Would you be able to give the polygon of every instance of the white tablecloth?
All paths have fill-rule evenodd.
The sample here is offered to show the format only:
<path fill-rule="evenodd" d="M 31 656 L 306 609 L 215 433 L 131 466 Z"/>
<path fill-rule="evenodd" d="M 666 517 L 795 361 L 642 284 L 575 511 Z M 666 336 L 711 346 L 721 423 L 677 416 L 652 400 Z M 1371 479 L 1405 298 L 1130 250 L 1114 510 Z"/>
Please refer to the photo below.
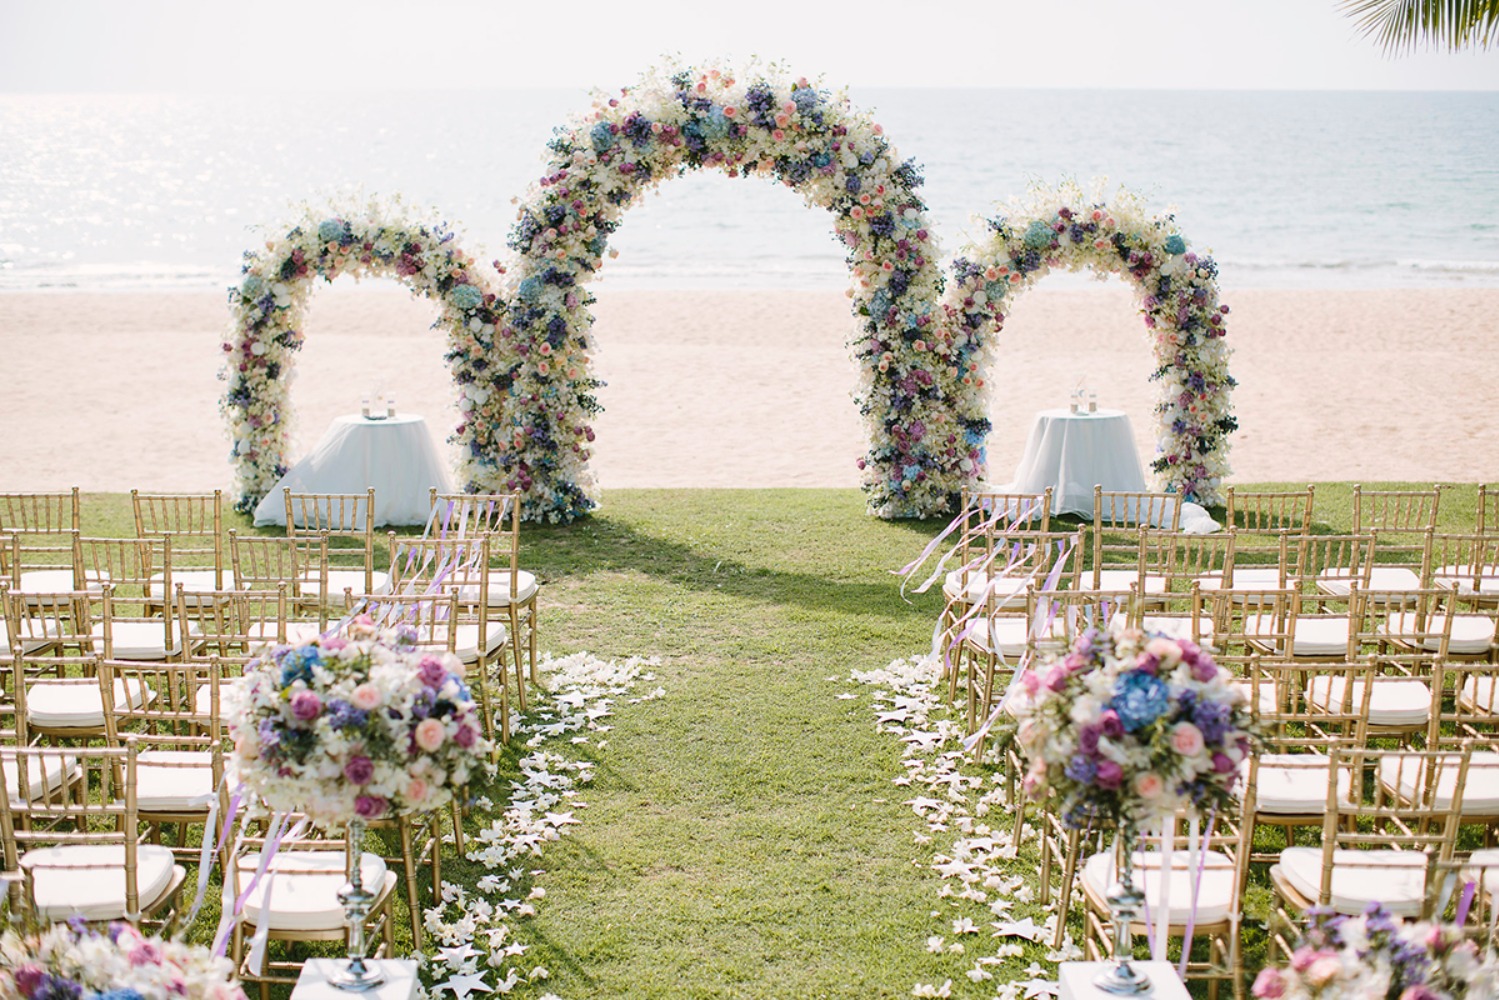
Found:
<path fill-rule="evenodd" d="M 1051 409 L 1038 412 L 1012 483 L 999 488 L 1011 492 L 1038 493 L 1052 487 L 1052 514 L 1069 513 L 1092 517 L 1095 484 L 1107 491 L 1144 492 L 1149 490 L 1135 446 L 1131 423 L 1124 411 L 1101 409 L 1093 413 L 1073 413 L 1068 409 Z M 1180 523 L 1181 530 L 1206 534 L 1220 527 L 1200 505 L 1183 502 Z"/>
<path fill-rule="evenodd" d="M 375 524 L 422 525 L 427 522 L 430 505 L 429 490 L 434 486 L 441 492 L 451 492 L 451 480 L 422 417 L 402 414 L 383 419 L 370 419 L 355 415 L 337 417 L 312 452 L 294 465 L 273 487 L 257 507 L 254 514 L 256 526 L 285 524 L 284 488 L 296 493 L 361 493 L 371 487 L 375 489 Z"/>

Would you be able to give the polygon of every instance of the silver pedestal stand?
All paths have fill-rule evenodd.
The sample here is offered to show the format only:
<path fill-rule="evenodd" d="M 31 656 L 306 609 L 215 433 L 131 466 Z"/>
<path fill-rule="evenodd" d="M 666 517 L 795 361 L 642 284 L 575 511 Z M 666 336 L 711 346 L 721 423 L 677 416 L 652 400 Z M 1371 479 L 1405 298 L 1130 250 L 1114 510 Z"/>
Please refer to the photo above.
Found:
<path fill-rule="evenodd" d="M 1093 985 L 1110 995 L 1136 997 L 1150 994 L 1152 987 L 1150 979 L 1132 966 L 1133 947 L 1130 923 L 1145 901 L 1145 895 L 1134 886 L 1134 857 L 1136 834 L 1132 824 L 1126 821 L 1119 826 L 1117 845 L 1121 855 L 1116 864 L 1117 879 L 1107 896 L 1114 928 L 1113 964 L 1093 980 Z"/>
<path fill-rule="evenodd" d="M 349 928 L 348 937 L 348 966 L 329 977 L 329 983 L 339 989 L 352 992 L 365 992 L 376 988 L 386 981 L 384 971 L 372 969 L 365 963 L 366 938 L 366 920 L 376 897 L 362 885 L 362 846 L 365 829 L 363 820 L 355 819 L 348 823 L 347 862 L 350 882 L 339 891 L 338 899 L 344 907 Z"/>

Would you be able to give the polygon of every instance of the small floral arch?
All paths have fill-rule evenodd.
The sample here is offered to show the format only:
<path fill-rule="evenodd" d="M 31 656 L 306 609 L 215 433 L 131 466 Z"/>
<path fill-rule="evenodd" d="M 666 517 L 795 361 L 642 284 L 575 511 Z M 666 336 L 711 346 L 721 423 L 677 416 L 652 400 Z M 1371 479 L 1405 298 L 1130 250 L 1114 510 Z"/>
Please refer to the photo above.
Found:
<path fill-rule="evenodd" d="M 1236 381 L 1228 373 L 1230 351 L 1224 341 L 1228 306 L 1220 304 L 1216 263 L 1208 256 L 1193 253 L 1171 215 L 1152 216 L 1139 198 L 1123 190 L 1110 200 L 1067 183 L 1056 189 L 1039 189 L 1010 216 L 990 219 L 987 239 L 970 246 L 952 264 L 954 280 L 944 302 L 957 327 L 989 342 L 998 336 L 1011 301 L 1054 268 L 1092 269 L 1100 279 L 1114 273 L 1130 282 L 1153 343 L 1156 366 L 1151 378 L 1161 383 L 1161 396 L 1156 406 L 1157 454 L 1151 466 L 1160 488 L 1205 506 L 1222 504 L 1221 482 L 1228 472 L 1228 436 L 1238 427 L 1228 399 Z"/>
<path fill-rule="evenodd" d="M 488 400 L 489 389 L 471 389 L 489 378 L 487 352 L 473 350 L 474 344 L 491 336 L 502 312 L 488 278 L 457 245 L 450 227 L 411 220 L 399 202 L 348 209 L 310 210 L 261 250 L 245 253 L 241 283 L 228 292 L 233 329 L 222 345 L 227 361 L 220 377 L 228 384 L 220 405 L 232 439 L 230 458 L 236 474 L 235 509 L 250 513 L 286 470 L 292 420 L 288 381 L 294 355 L 303 342 L 305 310 L 315 278 L 330 282 L 339 275 L 393 277 L 441 305 L 435 327 L 448 331 L 448 358 L 464 404 Z M 460 428 L 451 440 L 470 450 L 486 448 L 489 444 L 472 424 Z"/>
<path fill-rule="evenodd" d="M 527 194 L 508 243 L 518 256 L 503 279 L 504 318 L 494 347 L 501 358 L 483 381 L 505 405 L 476 408 L 472 419 L 498 422 L 494 449 L 476 449 L 463 457 L 462 479 L 526 493 L 526 517 L 567 522 L 596 506 L 588 463 L 594 434 L 588 420 L 599 410 L 590 368 L 592 314 L 586 284 L 597 272 L 624 210 L 660 180 L 711 166 L 734 176 L 767 175 L 800 192 L 809 204 L 832 212 L 837 236 L 847 249 L 852 307 L 861 327 L 850 344 L 862 371 L 856 398 L 870 435 L 869 450 L 859 462 L 871 511 L 890 518 L 938 514 L 976 473 L 989 427 L 977 369 L 983 330 L 953 331 L 939 303 L 945 280 L 937 264 L 938 245 L 916 191 L 923 180 L 914 162 L 902 162 L 879 126 L 840 96 L 769 70 L 739 74 L 717 67 L 650 74 L 615 97 L 596 99 L 591 112 L 552 138 L 546 174 Z"/>

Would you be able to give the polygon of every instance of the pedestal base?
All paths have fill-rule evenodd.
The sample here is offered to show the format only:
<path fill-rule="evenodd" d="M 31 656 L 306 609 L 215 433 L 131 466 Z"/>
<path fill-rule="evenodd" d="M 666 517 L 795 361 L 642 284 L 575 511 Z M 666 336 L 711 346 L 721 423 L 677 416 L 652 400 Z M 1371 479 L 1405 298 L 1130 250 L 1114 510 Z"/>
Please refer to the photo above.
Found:
<path fill-rule="evenodd" d="M 1118 998 L 1104 992 L 1094 985 L 1093 980 L 1111 966 L 1113 962 L 1065 962 L 1060 964 L 1058 1000 L 1118 1000 Z M 1156 1000 L 1189 1000 L 1188 991 L 1177 974 L 1175 965 L 1168 962 L 1134 961 L 1132 966 L 1151 980 L 1152 988 L 1148 996 Z"/>
<path fill-rule="evenodd" d="M 361 997 L 370 1000 L 414 1000 L 417 988 L 417 962 L 409 960 L 367 960 L 366 964 L 372 969 L 379 969 L 385 976 L 385 982 L 373 989 L 357 993 L 337 988 L 329 981 L 332 976 L 347 965 L 347 959 L 315 958 L 305 963 L 291 995 L 292 1000 L 356 1000 Z"/>

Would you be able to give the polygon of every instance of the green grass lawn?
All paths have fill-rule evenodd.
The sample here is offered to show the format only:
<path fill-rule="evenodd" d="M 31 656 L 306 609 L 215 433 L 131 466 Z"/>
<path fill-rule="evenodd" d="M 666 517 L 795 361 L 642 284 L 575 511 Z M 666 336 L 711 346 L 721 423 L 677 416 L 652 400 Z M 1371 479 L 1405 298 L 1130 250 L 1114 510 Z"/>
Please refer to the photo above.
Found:
<path fill-rule="evenodd" d="M 943 844 L 916 842 L 931 831 L 905 803 L 913 790 L 891 785 L 904 772 L 902 743 L 876 726 L 870 693 L 848 677 L 927 650 L 941 594 L 902 595 L 894 570 L 913 559 L 942 526 L 939 522 L 885 522 L 866 515 L 861 494 L 852 490 L 609 490 L 598 513 L 574 526 L 523 528 L 522 564 L 543 580 L 540 603 L 541 649 L 557 656 L 584 651 L 609 660 L 651 655 L 664 697 L 632 705 L 619 698 L 608 730 L 579 745 L 559 736 L 547 748 L 591 764 L 595 779 L 580 792 L 579 824 L 527 864 L 523 884 L 545 890 L 534 915 L 512 922 L 513 935 L 528 947 L 519 966 L 547 968 L 548 979 L 516 986 L 514 995 L 564 997 L 908 997 L 915 985 L 953 979 L 953 996 L 994 996 L 995 983 L 973 984 L 962 976 L 975 955 L 933 954 L 926 945 L 952 919 L 932 860 Z M 86 496 L 86 532 L 130 534 L 128 495 Z M 1326 530 L 1347 529 L 1348 485 L 1324 484 L 1317 487 L 1317 517 Z M 1475 487 L 1456 486 L 1442 497 L 1442 525 L 1454 530 L 1473 525 Z M 489 793 L 499 814 L 524 747 L 516 741 Z M 1025 955 L 994 971 L 996 982 L 1017 976 L 1047 949 L 1028 945 Z M 476 895 L 481 866 L 455 862 L 445 872 Z M 1023 852 L 1012 873 L 1036 880 L 1035 859 Z M 986 929 L 974 949 L 996 947 Z M 480 830 L 489 818 L 476 813 L 469 826 Z"/>

